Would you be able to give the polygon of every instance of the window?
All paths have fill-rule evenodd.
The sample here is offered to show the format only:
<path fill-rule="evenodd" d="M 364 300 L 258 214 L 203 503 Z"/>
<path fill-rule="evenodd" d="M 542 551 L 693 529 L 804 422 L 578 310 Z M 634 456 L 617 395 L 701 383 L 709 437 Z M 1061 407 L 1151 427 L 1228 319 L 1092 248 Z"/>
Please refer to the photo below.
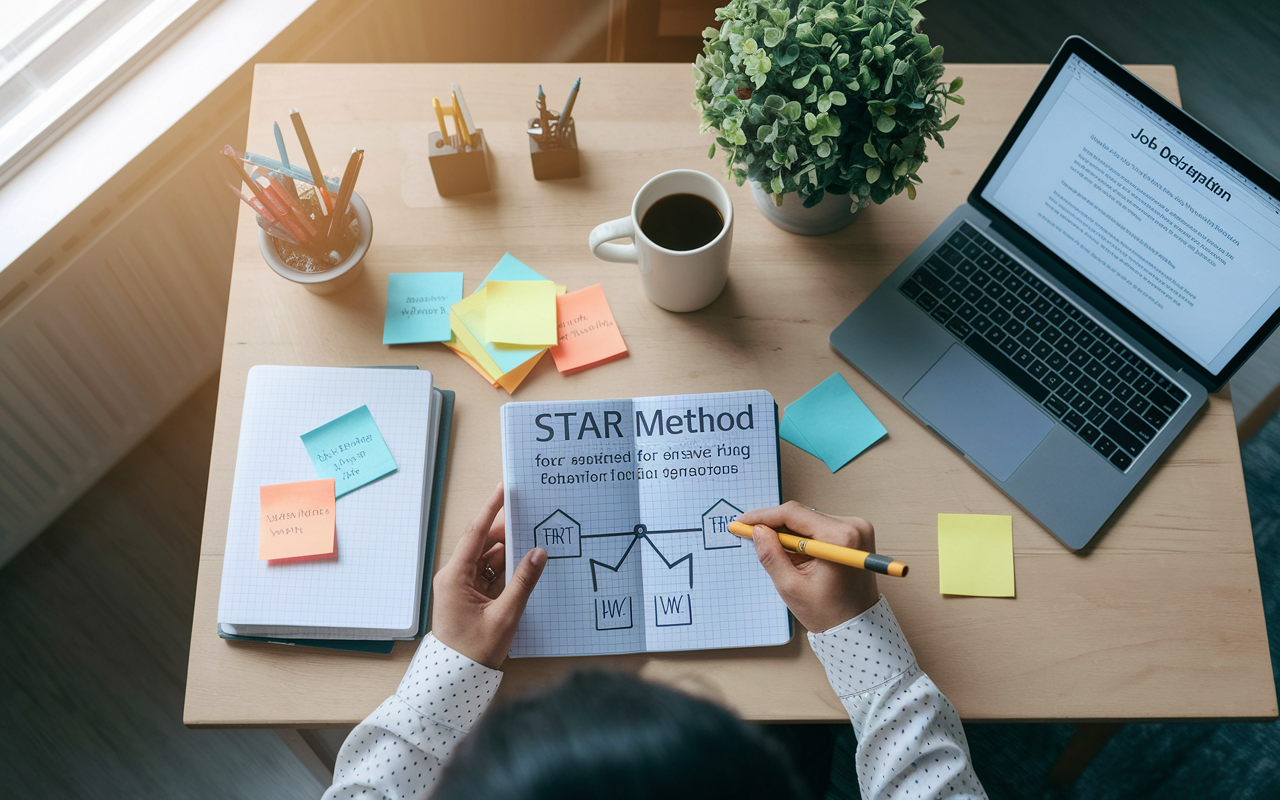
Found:
<path fill-rule="evenodd" d="M 215 0 L 0 0 L 0 135 L 0 185 L 12 176 L 115 87 L 197 19 Z"/>

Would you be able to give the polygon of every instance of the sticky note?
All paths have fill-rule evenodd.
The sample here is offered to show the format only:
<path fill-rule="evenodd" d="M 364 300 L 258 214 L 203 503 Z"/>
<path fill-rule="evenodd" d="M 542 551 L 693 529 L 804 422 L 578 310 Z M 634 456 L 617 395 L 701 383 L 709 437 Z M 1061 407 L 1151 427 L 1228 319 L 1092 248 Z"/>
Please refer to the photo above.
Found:
<path fill-rule="evenodd" d="M 483 287 L 453 306 L 451 310 L 456 319 L 457 324 L 453 326 L 453 331 L 463 346 L 494 380 L 524 363 L 546 348 L 542 346 L 506 345 L 487 341 L 486 327 L 487 303 L 487 287 Z"/>
<path fill-rule="evenodd" d="M 300 436 L 319 476 L 336 480 L 335 496 L 340 497 L 372 481 L 396 471 L 397 466 L 366 404 Z"/>
<path fill-rule="evenodd" d="M 782 419 L 779 424 L 779 434 L 782 439 L 819 458 L 817 450 L 809 441 L 806 435 L 801 431 L 792 415 L 788 413 Z"/>
<path fill-rule="evenodd" d="M 566 374 L 602 364 L 625 355 L 628 351 L 605 296 L 602 285 L 598 284 L 557 297 L 558 329 L 558 344 L 550 350 L 558 371 Z"/>
<path fill-rule="evenodd" d="M 782 438 L 822 459 L 833 473 L 888 433 L 839 373 L 834 374 L 784 409 L 784 421 L 791 419 L 785 431 L 781 430 Z M 786 432 L 799 432 L 797 438 L 789 438 Z"/>
<path fill-rule="evenodd" d="M 938 518 L 938 541 L 940 594 L 998 597 L 1015 597 L 1012 530 L 1011 516 L 996 515 L 947 514 L 939 513 Z"/>
<path fill-rule="evenodd" d="M 439 272 L 435 273 L 394 273 L 389 275 L 388 294 L 383 339 L 383 344 L 395 344 L 448 341 L 451 337 L 449 307 L 461 300 L 463 291 L 463 272 Z"/>
<path fill-rule="evenodd" d="M 335 512 L 335 479 L 325 479 L 260 486 L 260 529 L 259 560 L 270 560 L 329 555 L 334 552 L 336 543 Z"/>
<path fill-rule="evenodd" d="M 485 329 L 487 341 L 494 343 L 548 347 L 557 343 L 557 297 L 554 282 L 543 280 L 498 281 L 492 280 L 486 282 L 485 290 L 487 295 Z"/>
<path fill-rule="evenodd" d="M 547 280 L 543 276 L 514 257 L 509 252 L 504 255 L 481 283 L 480 288 L 485 287 L 490 280 L 497 281 L 536 281 Z"/>

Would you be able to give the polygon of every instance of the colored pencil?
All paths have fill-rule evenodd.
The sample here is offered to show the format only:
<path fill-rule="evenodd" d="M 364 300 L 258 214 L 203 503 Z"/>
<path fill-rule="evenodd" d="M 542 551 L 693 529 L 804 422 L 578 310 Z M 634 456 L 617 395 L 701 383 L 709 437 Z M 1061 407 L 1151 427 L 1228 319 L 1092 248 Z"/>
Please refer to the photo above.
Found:
<path fill-rule="evenodd" d="M 330 210 L 328 206 L 330 200 L 327 196 L 322 172 L 299 112 L 297 108 L 292 108 L 290 115 L 312 177 L 313 185 L 315 186 L 322 214 L 327 216 Z"/>
<path fill-rule="evenodd" d="M 282 164 L 286 167 L 290 166 L 287 152 L 280 127 L 278 122 L 273 122 L 273 130 L 279 153 Z M 292 178 L 285 175 L 283 183 L 295 200 L 298 198 L 297 190 Z"/>
<path fill-rule="evenodd" d="M 343 173 L 338 196 L 327 232 L 327 241 L 332 244 L 346 217 L 346 213 L 363 160 L 364 150 L 353 149 Z"/>

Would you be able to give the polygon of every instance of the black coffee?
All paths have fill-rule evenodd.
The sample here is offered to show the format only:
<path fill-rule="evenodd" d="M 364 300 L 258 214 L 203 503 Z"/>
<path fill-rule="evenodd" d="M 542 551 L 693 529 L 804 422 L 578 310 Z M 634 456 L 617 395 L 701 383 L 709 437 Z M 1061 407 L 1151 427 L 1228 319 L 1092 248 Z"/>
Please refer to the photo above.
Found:
<path fill-rule="evenodd" d="M 680 193 L 666 196 L 655 202 L 646 212 L 641 222 L 641 230 L 652 242 L 666 249 L 677 251 L 694 250 L 711 242 L 723 229 L 724 221 L 717 207 L 705 198 L 694 194 Z"/>

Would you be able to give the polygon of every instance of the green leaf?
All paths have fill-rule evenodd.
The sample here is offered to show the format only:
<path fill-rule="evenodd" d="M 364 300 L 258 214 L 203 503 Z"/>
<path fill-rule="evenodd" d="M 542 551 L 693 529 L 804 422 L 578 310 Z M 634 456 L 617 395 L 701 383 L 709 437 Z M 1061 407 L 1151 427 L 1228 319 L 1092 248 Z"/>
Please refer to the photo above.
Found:
<path fill-rule="evenodd" d="M 774 27 L 770 27 L 765 30 L 763 37 L 763 41 L 767 47 L 775 47 L 780 43 L 783 37 L 783 33 L 781 29 Z"/>
<path fill-rule="evenodd" d="M 881 167 L 877 165 L 868 168 L 866 171 L 866 182 L 869 184 L 873 184 L 877 182 L 881 174 Z"/>
<path fill-rule="evenodd" d="M 906 191 L 910 200 L 915 200 L 917 195 L 917 191 L 914 184 L 908 183 L 906 186 Z"/>
<path fill-rule="evenodd" d="M 716 144 L 713 142 L 710 147 L 708 154 L 708 158 L 714 157 L 716 149 Z"/>
<path fill-rule="evenodd" d="M 782 178 L 780 175 L 774 177 L 770 183 L 770 188 L 772 189 L 772 193 L 776 195 L 782 193 L 784 187 Z"/>
<path fill-rule="evenodd" d="M 889 133 L 895 128 L 896 123 L 891 116 L 884 115 L 877 118 L 876 122 L 876 126 L 878 130 L 884 133 Z"/>
<path fill-rule="evenodd" d="M 819 112 L 824 113 L 828 111 L 832 104 L 829 95 L 823 95 L 818 98 L 817 107 Z"/>
<path fill-rule="evenodd" d="M 782 116 L 794 122 L 800 119 L 802 108 L 800 103 L 794 100 L 785 104 L 781 110 Z"/>
<path fill-rule="evenodd" d="M 951 83 L 948 90 L 950 92 L 954 92 L 959 90 L 963 85 L 963 77 L 957 76 Z"/>
<path fill-rule="evenodd" d="M 784 106 L 786 102 L 785 98 L 780 95 L 774 94 L 770 94 L 764 100 L 763 105 L 766 107 L 779 112 Z"/>
<path fill-rule="evenodd" d="M 785 52 L 776 55 L 776 63 L 781 66 L 786 66 L 796 61 L 800 53 L 800 49 L 797 44 L 793 43 L 786 48 Z"/>
<path fill-rule="evenodd" d="M 960 105 L 964 105 L 965 103 L 964 98 L 958 95 L 949 95 L 947 99 Z"/>
<path fill-rule="evenodd" d="M 829 93 L 828 97 L 832 105 L 839 106 L 844 106 L 846 103 L 846 99 L 844 94 L 837 90 Z"/>
<path fill-rule="evenodd" d="M 819 158 L 827 158 L 831 153 L 831 148 L 829 143 L 823 140 L 817 147 L 815 152 Z"/>
<path fill-rule="evenodd" d="M 874 145 L 869 142 L 864 144 L 863 149 L 864 153 L 870 157 L 878 160 L 879 158 L 878 154 Z"/>

